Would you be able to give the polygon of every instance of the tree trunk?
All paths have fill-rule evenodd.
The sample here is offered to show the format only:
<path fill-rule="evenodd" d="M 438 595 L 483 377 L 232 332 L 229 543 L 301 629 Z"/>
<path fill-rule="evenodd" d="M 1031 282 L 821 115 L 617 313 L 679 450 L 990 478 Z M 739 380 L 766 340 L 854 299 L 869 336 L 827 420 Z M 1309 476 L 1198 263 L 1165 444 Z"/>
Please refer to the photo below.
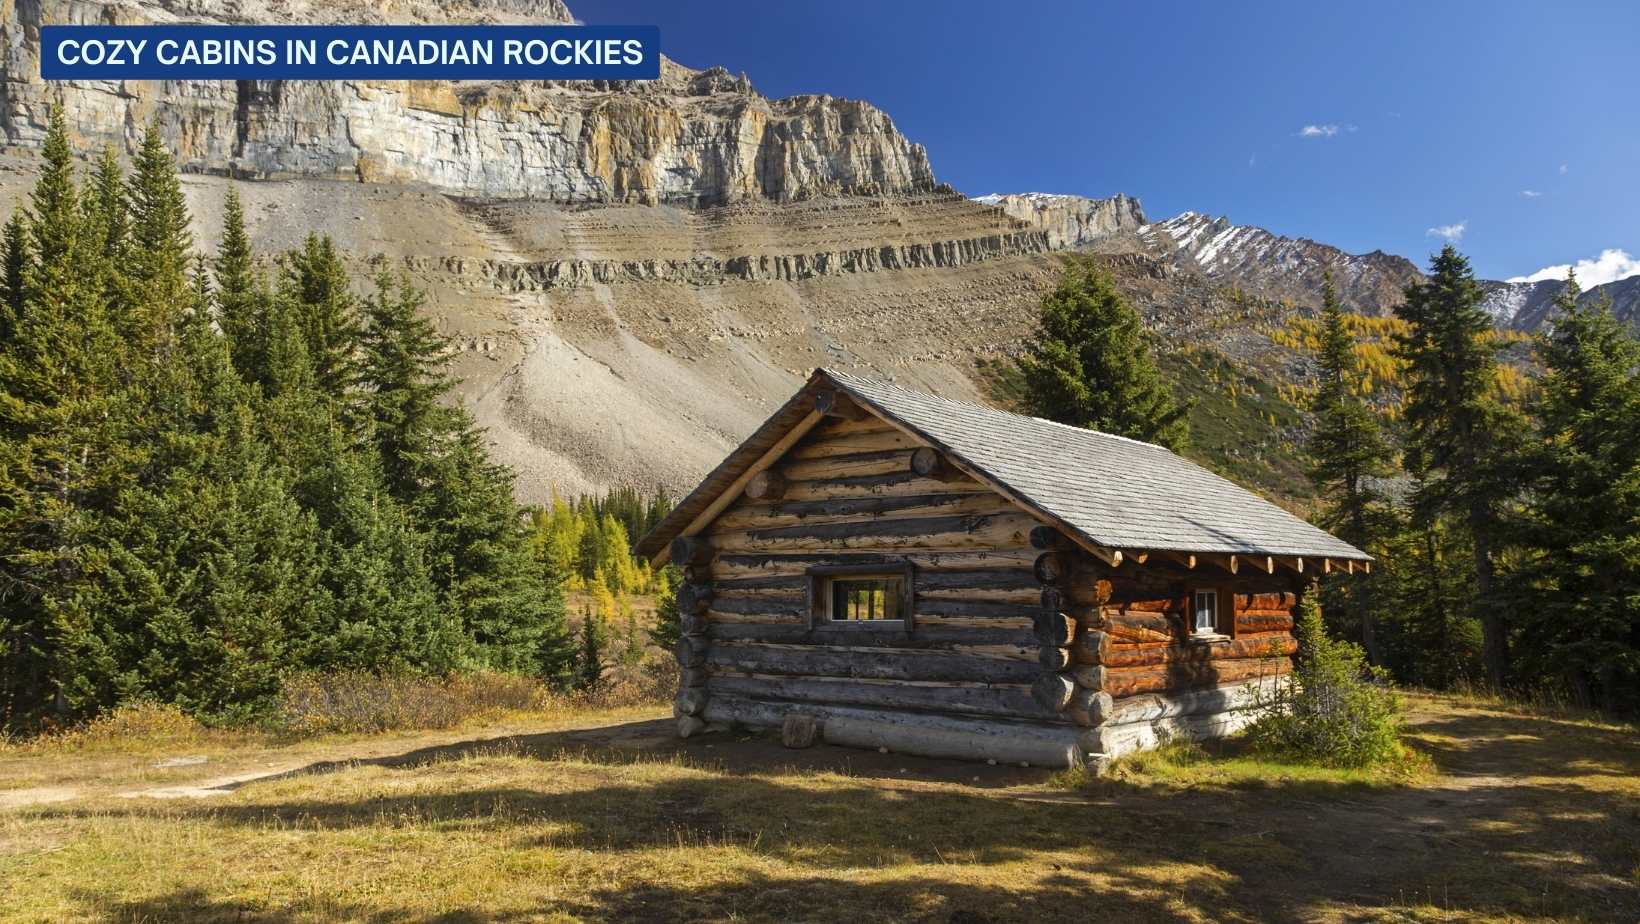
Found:
<path fill-rule="evenodd" d="M 1476 575 L 1476 601 L 1479 607 L 1483 636 L 1483 656 L 1489 684 L 1494 692 L 1501 692 L 1504 687 L 1508 657 L 1505 618 L 1498 601 L 1494 599 L 1495 572 L 1491 554 L 1490 537 L 1487 532 L 1490 520 L 1480 509 L 1471 509 L 1470 523 L 1473 539 Z"/>

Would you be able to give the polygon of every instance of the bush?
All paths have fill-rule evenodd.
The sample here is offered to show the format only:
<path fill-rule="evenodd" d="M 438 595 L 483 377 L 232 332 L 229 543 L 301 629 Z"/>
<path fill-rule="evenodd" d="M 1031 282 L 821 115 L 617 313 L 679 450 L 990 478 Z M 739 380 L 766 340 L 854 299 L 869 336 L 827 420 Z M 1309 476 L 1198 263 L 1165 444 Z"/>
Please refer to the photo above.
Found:
<path fill-rule="evenodd" d="M 126 703 L 80 724 L 59 730 L 49 731 L 32 737 L 0 741 L 4 746 L 31 751 L 64 752 L 145 752 L 206 744 L 219 734 L 187 714 L 177 705 L 140 700 Z"/>
<path fill-rule="evenodd" d="M 1276 686 L 1272 694 L 1261 694 L 1260 716 L 1248 732 L 1255 751 L 1280 754 L 1332 767 L 1370 767 L 1400 758 L 1401 706 L 1388 686 L 1387 673 L 1369 665 L 1360 646 L 1328 638 L 1316 593 L 1306 594 L 1300 609 L 1298 624 L 1301 652 L 1295 671 Z"/>

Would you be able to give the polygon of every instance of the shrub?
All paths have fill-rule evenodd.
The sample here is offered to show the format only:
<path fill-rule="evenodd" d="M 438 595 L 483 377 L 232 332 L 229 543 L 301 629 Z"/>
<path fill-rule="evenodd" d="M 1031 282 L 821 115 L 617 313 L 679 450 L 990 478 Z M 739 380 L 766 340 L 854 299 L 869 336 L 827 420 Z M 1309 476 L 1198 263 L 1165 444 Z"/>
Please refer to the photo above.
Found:
<path fill-rule="evenodd" d="M 1335 767 L 1366 767 L 1388 762 L 1402 755 L 1399 739 L 1402 711 L 1382 669 L 1370 667 L 1360 646 L 1327 637 L 1316 593 L 1306 594 L 1299 613 L 1298 630 L 1301 645 L 1300 658 L 1294 672 L 1274 687 L 1273 693 L 1261 694 L 1260 715 L 1248 733 L 1254 749 Z"/>
<path fill-rule="evenodd" d="M 126 703 L 78 725 L 4 743 L 8 746 L 32 751 L 73 752 L 126 751 L 141 752 L 204 744 L 218 733 L 190 716 L 176 705 L 139 700 Z"/>

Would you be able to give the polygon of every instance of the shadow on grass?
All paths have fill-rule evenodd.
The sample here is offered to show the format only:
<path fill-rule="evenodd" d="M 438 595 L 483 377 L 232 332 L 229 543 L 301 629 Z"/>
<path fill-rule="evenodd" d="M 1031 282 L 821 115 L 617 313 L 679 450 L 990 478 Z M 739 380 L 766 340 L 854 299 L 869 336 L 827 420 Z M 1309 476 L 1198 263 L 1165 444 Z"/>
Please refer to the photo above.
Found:
<path fill-rule="evenodd" d="M 166 805 L 164 816 L 250 830 L 344 831 L 412 825 L 482 833 L 515 850 L 572 848 L 607 853 L 618 866 L 630 852 L 656 848 L 735 848 L 703 885 L 653 869 L 527 914 L 426 916 L 393 907 L 256 909 L 185 891 L 131 904 L 87 895 L 87 905 L 110 920 L 198 919 L 260 922 L 335 917 L 369 920 L 510 921 L 561 913 L 597 920 L 917 920 L 963 922 L 1064 919 L 1297 921 L 1391 907 L 1426 906 L 1449 916 L 1545 917 L 1629 921 L 1640 919 L 1640 787 L 1620 784 L 1640 771 L 1640 745 L 1601 728 L 1508 715 L 1457 712 L 1424 719 L 1414 732 L 1433 736 L 1436 762 L 1465 774 L 1418 787 L 1381 789 L 1311 780 L 1175 789 L 1103 781 L 1086 793 L 1001 788 L 1010 780 L 1041 783 L 1045 774 L 822 748 L 790 753 L 760 738 L 711 737 L 632 750 L 586 751 L 609 741 L 566 732 L 427 750 L 369 763 L 408 770 L 442 759 L 497 751 L 540 760 L 542 774 L 565 774 L 550 787 L 480 785 L 448 792 L 359 797 L 342 788 L 271 801 Z M 679 757 L 732 770 L 672 775 L 631 771 L 632 762 Z M 783 879 L 736 868 L 744 851 L 785 863 L 794 873 Z M 52 808 L 37 813 L 46 818 L 107 817 L 111 811 Z M 938 783 L 952 777 L 962 785 L 886 786 L 880 777 Z M 804 771 L 845 769 L 853 779 L 817 780 Z M 567 753 L 596 763 L 571 769 L 551 761 Z M 111 813 L 141 816 L 155 809 L 134 804 Z M 320 773 L 354 764 L 310 767 Z"/>

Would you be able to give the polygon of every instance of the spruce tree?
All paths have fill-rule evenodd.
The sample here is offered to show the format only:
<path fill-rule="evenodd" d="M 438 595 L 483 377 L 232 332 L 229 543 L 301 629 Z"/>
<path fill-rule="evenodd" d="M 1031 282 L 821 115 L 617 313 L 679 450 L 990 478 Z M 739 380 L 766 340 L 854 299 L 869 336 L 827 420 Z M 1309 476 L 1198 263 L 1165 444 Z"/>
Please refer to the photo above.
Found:
<path fill-rule="evenodd" d="M 212 267 L 215 278 L 218 320 L 235 365 L 248 380 L 258 380 L 255 370 L 261 365 L 266 336 L 262 311 L 266 306 L 266 301 L 255 273 L 252 252 L 241 201 L 236 188 L 230 185 L 224 203 L 223 232 Z"/>
<path fill-rule="evenodd" d="M 129 225 L 127 195 L 123 176 L 117 156 L 112 146 L 104 146 L 86 191 L 86 209 L 92 233 L 105 258 L 114 266 L 122 266 L 129 242 Z"/>
<path fill-rule="evenodd" d="M 1555 301 L 1551 332 L 1538 337 L 1538 352 L 1546 371 L 1536 405 L 1537 439 L 1526 520 L 1527 563 L 1518 576 L 1528 605 L 1522 607 L 1523 630 L 1534 642 L 1522 655 L 1523 669 L 1536 679 L 1567 688 L 1578 705 L 1640 712 L 1640 619 L 1635 619 L 1634 606 L 1640 599 L 1640 376 L 1640 341 L 1612 315 L 1608 302 L 1580 307 L 1576 279 L 1570 276 Z"/>
<path fill-rule="evenodd" d="M 280 289 L 302 306 L 301 327 L 318 388 L 338 400 L 345 398 L 356 383 L 361 342 L 361 324 L 357 302 L 350 291 L 348 274 L 329 237 L 309 233 L 301 249 L 285 254 Z"/>
<path fill-rule="evenodd" d="M 29 232 L 25 216 L 21 209 L 16 209 L 8 221 L 0 238 L 0 351 L 10 344 L 22 314 L 26 289 L 25 273 L 30 265 Z"/>
<path fill-rule="evenodd" d="M 1306 447 L 1311 463 L 1308 473 L 1324 498 L 1324 524 L 1347 542 L 1365 550 L 1373 545 L 1382 524 L 1383 498 L 1372 480 L 1391 474 L 1392 453 L 1372 409 L 1357 394 L 1360 378 L 1354 353 L 1354 339 L 1347 328 L 1329 270 L 1324 275 L 1321 348 L 1319 355 L 1319 386 L 1312 408 L 1317 420 Z M 1383 664 L 1383 654 L 1375 633 L 1370 574 L 1351 580 L 1332 595 L 1330 615 L 1344 609 L 1359 627 L 1363 646 L 1373 664 Z"/>
<path fill-rule="evenodd" d="M 458 415 L 438 401 L 452 382 L 445 370 L 448 361 L 447 342 L 419 312 L 421 297 L 417 291 L 384 273 L 376 281 L 376 293 L 366 301 L 367 324 L 363 338 L 362 382 L 365 388 L 365 415 L 390 489 L 396 497 L 408 502 L 420 493 L 422 485 L 418 478 L 425 461 L 458 425 Z"/>
<path fill-rule="evenodd" d="M 1498 594 L 1495 554 L 1504 502 L 1515 490 L 1510 437 L 1523 427 L 1517 415 L 1499 400 L 1496 385 L 1499 343 L 1491 337 L 1492 320 L 1480 306 L 1483 294 L 1466 259 L 1449 244 L 1433 259 L 1427 281 L 1410 285 L 1395 312 L 1409 327 L 1397 338 L 1396 351 L 1407 367 L 1405 418 L 1409 429 L 1405 457 L 1407 468 L 1423 481 L 1414 501 L 1419 516 L 1427 519 L 1447 515 L 1459 516 L 1471 535 L 1476 590 L 1473 606 L 1484 632 L 1484 657 L 1488 683 L 1501 691 L 1509 671 L 1507 602 Z"/>
<path fill-rule="evenodd" d="M 1159 444 L 1177 451 L 1188 442 L 1188 408 L 1179 404 L 1151 355 L 1151 339 L 1138 313 L 1125 302 L 1108 273 L 1086 259 L 1071 261 L 1058 287 L 1042 303 L 1037 332 L 1020 364 L 1025 386 L 1025 400 L 1029 413 L 1059 422 Z"/>
<path fill-rule="evenodd" d="M 129 277 L 134 291 L 131 335 L 140 347 L 164 356 L 191 300 L 192 235 L 189 229 L 190 220 L 174 159 L 162 140 L 156 121 L 148 124 L 128 184 L 130 239 Z"/>

